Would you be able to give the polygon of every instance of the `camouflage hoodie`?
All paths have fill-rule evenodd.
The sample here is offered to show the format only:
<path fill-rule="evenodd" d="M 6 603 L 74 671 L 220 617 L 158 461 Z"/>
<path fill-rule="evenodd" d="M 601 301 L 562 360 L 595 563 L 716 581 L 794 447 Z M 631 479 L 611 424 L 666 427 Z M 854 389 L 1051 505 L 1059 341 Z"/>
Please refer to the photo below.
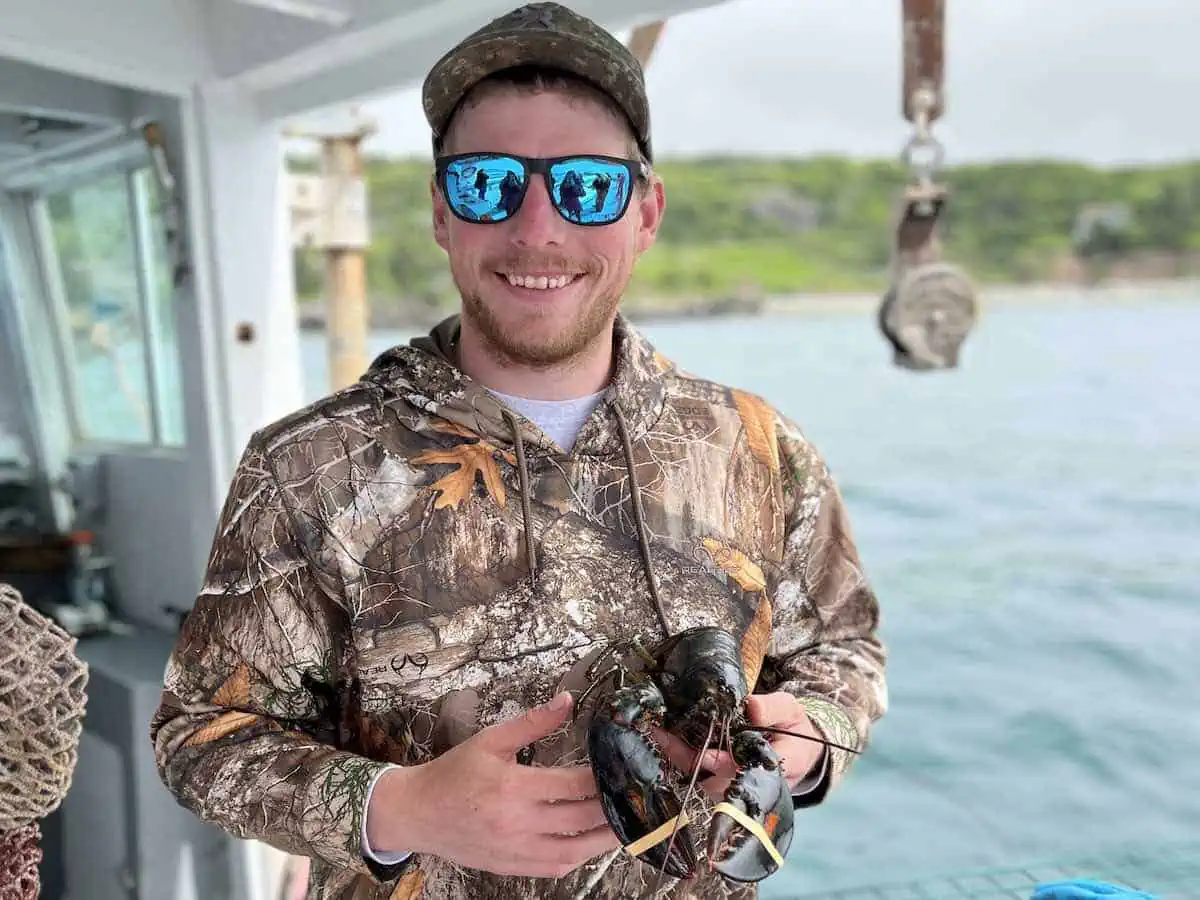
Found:
<path fill-rule="evenodd" d="M 367 788 L 383 764 L 424 762 L 480 728 L 547 700 L 608 642 L 638 634 L 653 642 L 662 636 L 651 595 L 656 591 L 673 630 L 714 623 L 736 634 L 755 690 L 794 692 L 818 727 L 839 743 L 860 747 L 887 702 L 876 600 L 863 574 L 839 494 L 821 458 L 796 427 L 760 398 L 680 372 L 622 318 L 617 321 L 615 378 L 568 453 L 456 367 L 456 317 L 416 341 L 383 354 L 358 383 L 256 433 L 240 460 L 217 529 L 205 583 L 177 641 L 151 732 L 161 776 L 182 805 L 232 833 L 312 858 L 310 898 L 321 900 L 572 898 L 593 872 L 593 863 L 560 880 L 500 877 L 420 855 L 389 869 L 362 857 L 360 838 Z M 621 853 L 589 894 L 595 898 L 641 897 L 657 872 Z M 756 891 L 705 875 L 666 892 L 673 897 L 753 897 Z M 580 746 L 539 749 L 538 763 L 583 759 Z M 830 757 L 831 785 L 843 776 L 851 756 L 835 750 Z"/>

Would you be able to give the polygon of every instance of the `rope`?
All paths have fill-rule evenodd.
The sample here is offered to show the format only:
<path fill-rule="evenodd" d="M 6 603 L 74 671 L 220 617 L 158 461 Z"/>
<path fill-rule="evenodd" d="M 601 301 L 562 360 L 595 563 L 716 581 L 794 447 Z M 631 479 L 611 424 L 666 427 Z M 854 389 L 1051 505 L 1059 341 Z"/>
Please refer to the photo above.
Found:
<path fill-rule="evenodd" d="M 36 823 L 0 834 L 0 900 L 37 900 L 40 892 L 39 867 L 42 857 L 39 845 L 40 832 Z"/>

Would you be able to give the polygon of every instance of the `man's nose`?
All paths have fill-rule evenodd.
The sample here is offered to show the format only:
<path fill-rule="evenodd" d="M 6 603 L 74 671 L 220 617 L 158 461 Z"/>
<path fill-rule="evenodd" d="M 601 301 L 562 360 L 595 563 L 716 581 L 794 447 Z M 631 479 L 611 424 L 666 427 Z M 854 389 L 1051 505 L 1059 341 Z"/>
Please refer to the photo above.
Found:
<path fill-rule="evenodd" d="M 520 208 L 510 221 L 512 226 L 512 241 L 519 246 L 532 247 L 562 244 L 568 224 L 555 209 L 549 190 L 549 186 L 545 178 L 536 175 L 531 180 Z"/>

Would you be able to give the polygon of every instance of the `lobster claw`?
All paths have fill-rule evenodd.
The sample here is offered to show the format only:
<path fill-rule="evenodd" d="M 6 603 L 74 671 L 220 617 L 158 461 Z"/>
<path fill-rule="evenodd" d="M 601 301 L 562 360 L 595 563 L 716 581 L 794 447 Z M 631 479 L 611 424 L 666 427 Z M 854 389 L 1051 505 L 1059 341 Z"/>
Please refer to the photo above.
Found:
<path fill-rule="evenodd" d="M 664 778 L 663 761 L 659 753 L 641 732 L 639 726 L 660 722 L 664 708 L 663 696 L 654 685 L 648 683 L 629 686 L 614 693 L 593 715 L 588 732 L 588 750 L 603 810 L 613 830 L 627 851 L 675 878 L 690 878 L 697 872 L 698 860 L 694 842 L 684 819 L 672 841 L 670 839 L 682 810 L 679 798 Z"/>
<path fill-rule="evenodd" d="M 708 855 L 710 866 L 730 881 L 758 882 L 775 873 L 782 866 L 793 837 L 794 808 L 788 783 L 779 757 L 762 734 L 755 731 L 743 731 L 734 736 L 732 751 L 740 771 L 725 793 L 724 801 L 715 807 L 708 837 Z"/>

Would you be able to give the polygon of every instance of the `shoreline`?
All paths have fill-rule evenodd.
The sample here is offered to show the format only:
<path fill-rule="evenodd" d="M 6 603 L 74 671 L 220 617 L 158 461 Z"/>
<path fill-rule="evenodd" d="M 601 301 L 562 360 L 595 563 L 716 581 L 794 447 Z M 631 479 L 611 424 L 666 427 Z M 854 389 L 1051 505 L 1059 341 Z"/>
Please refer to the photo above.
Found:
<path fill-rule="evenodd" d="M 626 312 L 636 324 L 734 317 L 859 315 L 874 314 L 882 301 L 882 295 L 863 291 L 836 293 L 813 292 L 764 297 L 760 300 L 696 300 L 690 304 L 685 298 L 666 300 L 659 304 L 644 299 L 630 304 Z M 980 316 L 994 308 L 1015 308 L 1035 306 L 1085 306 L 1139 304 L 1200 299 L 1200 277 L 1156 280 L 1116 281 L 1087 286 L 1071 283 L 1042 283 L 1026 285 L 985 285 L 979 288 Z M 450 312 L 422 310 L 423 315 L 402 314 L 389 306 L 386 312 L 376 311 L 369 330 L 429 329 Z M 325 332 L 326 312 L 321 304 L 307 303 L 296 306 L 301 332 Z"/>

